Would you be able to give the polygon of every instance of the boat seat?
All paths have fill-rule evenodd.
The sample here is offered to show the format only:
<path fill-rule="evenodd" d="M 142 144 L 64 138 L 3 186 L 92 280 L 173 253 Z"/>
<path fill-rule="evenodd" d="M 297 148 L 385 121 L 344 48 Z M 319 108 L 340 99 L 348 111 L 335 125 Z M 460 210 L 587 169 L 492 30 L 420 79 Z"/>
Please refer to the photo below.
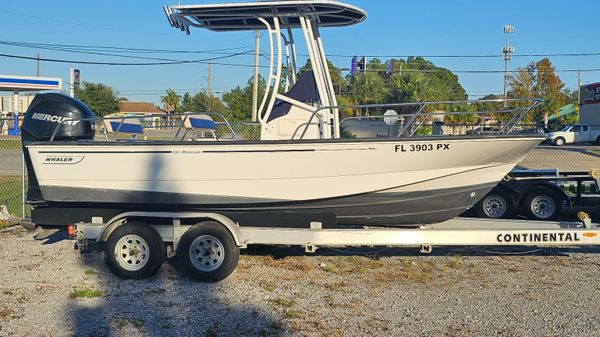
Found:
<path fill-rule="evenodd" d="M 267 120 L 262 126 L 261 131 L 261 140 L 279 140 L 298 139 L 306 129 L 305 139 L 317 139 L 321 138 L 321 127 L 320 122 L 317 118 L 313 118 L 312 112 L 277 98 Z M 300 76 L 298 80 L 288 92 L 282 95 L 310 106 L 316 106 L 320 101 L 319 94 L 317 90 L 314 73 L 311 71 L 307 71 Z"/>
<path fill-rule="evenodd" d="M 283 94 L 285 96 L 303 103 L 308 103 L 319 102 L 319 95 L 316 84 L 314 73 L 313 71 L 306 71 L 299 77 L 297 81 L 288 92 Z M 290 103 L 277 99 L 269 116 L 268 123 L 276 119 L 287 115 L 290 113 L 292 106 Z"/>
<path fill-rule="evenodd" d="M 192 136 L 192 140 L 197 141 L 209 139 L 218 140 L 216 133 L 216 124 L 211 116 L 202 114 L 197 115 L 186 115 L 182 117 L 184 120 L 184 125 L 186 129 L 191 132 Z"/>
<path fill-rule="evenodd" d="M 139 119 L 135 118 L 128 118 L 124 119 L 107 119 L 103 120 L 105 135 L 108 140 L 108 133 L 121 134 L 129 134 L 132 140 L 136 140 L 138 135 L 143 135 L 144 131 L 143 127 Z M 119 139 L 113 139 L 116 141 Z"/>

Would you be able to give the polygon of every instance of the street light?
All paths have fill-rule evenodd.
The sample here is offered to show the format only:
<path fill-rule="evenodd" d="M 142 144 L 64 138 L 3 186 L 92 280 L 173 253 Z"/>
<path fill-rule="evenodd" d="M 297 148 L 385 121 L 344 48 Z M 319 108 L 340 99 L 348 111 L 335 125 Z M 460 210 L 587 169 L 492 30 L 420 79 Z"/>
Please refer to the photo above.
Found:
<path fill-rule="evenodd" d="M 512 56 L 515 50 L 512 46 L 509 45 L 509 35 L 514 33 L 514 26 L 510 25 L 504 25 L 505 40 L 505 44 L 503 48 L 504 60 L 504 98 L 507 99 L 507 93 L 508 71 L 508 62 L 512 60 Z"/>

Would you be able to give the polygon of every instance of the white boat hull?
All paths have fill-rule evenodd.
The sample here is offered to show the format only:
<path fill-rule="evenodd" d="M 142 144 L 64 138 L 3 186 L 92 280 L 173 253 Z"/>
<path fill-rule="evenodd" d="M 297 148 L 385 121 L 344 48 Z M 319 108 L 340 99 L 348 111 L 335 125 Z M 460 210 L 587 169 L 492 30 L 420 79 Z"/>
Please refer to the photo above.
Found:
<path fill-rule="evenodd" d="M 26 146 L 43 200 L 52 203 L 129 205 L 189 209 L 187 208 L 227 211 L 268 211 L 279 210 L 334 213 L 341 222 L 404 224 L 434 222 L 458 215 L 470 207 L 492 188 L 540 142 L 539 138 L 500 137 L 477 139 L 430 138 L 424 139 L 366 141 L 263 142 L 259 143 L 230 142 L 154 144 L 144 143 L 55 143 Z"/>

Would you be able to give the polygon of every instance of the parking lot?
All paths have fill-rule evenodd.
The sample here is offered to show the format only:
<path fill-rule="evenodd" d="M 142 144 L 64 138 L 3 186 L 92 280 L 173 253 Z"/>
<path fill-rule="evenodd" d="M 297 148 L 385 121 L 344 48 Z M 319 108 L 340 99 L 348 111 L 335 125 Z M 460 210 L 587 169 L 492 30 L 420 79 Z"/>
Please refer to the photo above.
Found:
<path fill-rule="evenodd" d="M 253 249 L 242 254 L 238 271 L 223 283 L 203 284 L 192 281 L 179 271 L 176 264 L 165 263 L 158 275 L 146 280 L 122 280 L 114 277 L 104 265 L 101 253 L 82 257 L 72 247 L 72 241 L 35 241 L 30 233 L 14 227 L 0 231 L 0 336 L 340 336 L 595 336 L 598 330 L 597 313 L 600 309 L 600 284 L 596 277 L 600 271 L 600 251 L 596 248 L 509 249 L 497 247 L 479 248 L 434 249 L 433 255 L 420 255 L 416 249 L 319 250 L 316 255 L 306 255 L 299 249 L 279 248 Z"/>
<path fill-rule="evenodd" d="M 543 144 L 537 147 L 524 161 L 520 163 L 519 167 L 527 169 L 544 169 L 555 168 L 565 172 L 572 171 L 579 171 L 586 172 L 594 168 L 600 168 L 600 155 L 592 151 L 600 151 L 600 146 L 589 146 L 575 145 L 560 147 L 551 146 Z"/>

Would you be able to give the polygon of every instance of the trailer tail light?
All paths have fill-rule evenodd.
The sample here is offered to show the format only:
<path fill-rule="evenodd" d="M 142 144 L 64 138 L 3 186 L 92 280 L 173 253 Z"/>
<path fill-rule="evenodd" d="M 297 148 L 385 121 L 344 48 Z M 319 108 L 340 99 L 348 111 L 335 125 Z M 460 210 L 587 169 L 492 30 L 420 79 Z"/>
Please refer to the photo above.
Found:
<path fill-rule="evenodd" d="M 75 239 L 76 235 L 75 233 L 76 231 L 76 226 L 71 224 L 67 226 L 67 234 L 70 240 L 71 239 Z"/>
<path fill-rule="evenodd" d="M 589 232 L 591 233 L 584 233 L 583 236 L 586 237 L 590 238 L 598 236 L 597 235 L 597 233 Z"/>

